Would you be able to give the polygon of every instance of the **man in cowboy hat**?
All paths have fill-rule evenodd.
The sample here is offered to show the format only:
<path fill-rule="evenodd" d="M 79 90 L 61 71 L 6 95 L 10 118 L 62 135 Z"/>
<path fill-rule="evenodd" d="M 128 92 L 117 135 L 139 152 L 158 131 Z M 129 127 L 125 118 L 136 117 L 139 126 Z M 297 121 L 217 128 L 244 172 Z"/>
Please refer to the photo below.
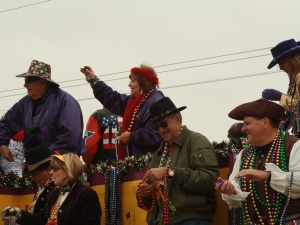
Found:
<path fill-rule="evenodd" d="M 170 98 L 165 97 L 150 106 L 150 110 L 152 121 L 148 126 L 156 126 L 159 133 L 164 140 L 157 152 L 155 154 L 142 181 L 138 186 L 137 196 L 138 206 L 148 211 L 146 222 L 153 225 L 155 220 L 160 224 L 171 224 L 190 225 L 198 224 L 203 225 L 210 224 L 215 213 L 217 203 L 214 185 L 219 175 L 218 165 L 216 155 L 214 150 L 207 138 L 200 134 L 192 131 L 182 124 L 182 117 L 180 112 L 187 107 L 176 108 Z"/>
<path fill-rule="evenodd" d="M 284 71 L 288 75 L 289 81 L 289 85 L 288 90 L 286 94 L 274 89 L 267 89 L 263 90 L 262 95 L 263 98 L 273 101 L 279 101 L 279 104 L 285 109 L 288 116 L 287 119 L 280 124 L 280 129 L 288 129 L 292 126 L 292 133 L 299 137 L 300 137 L 299 114 L 300 82 L 300 42 L 296 42 L 294 39 L 290 39 L 281 42 L 271 49 L 273 59 L 268 66 L 269 70 L 277 64 L 279 65 L 280 70 Z"/>
<path fill-rule="evenodd" d="M 8 145 L 10 138 L 11 137 L 20 130 L 26 130 L 34 126 L 47 127 L 49 128 L 48 133 L 45 138 L 46 143 L 52 153 L 57 149 L 61 154 L 72 151 L 80 155 L 86 152 L 83 137 L 83 122 L 81 109 L 79 103 L 68 93 L 60 89 L 58 84 L 51 79 L 51 66 L 41 61 L 33 60 L 28 71 L 16 76 L 25 78 L 24 86 L 27 90 L 27 96 L 24 97 L 19 101 L 8 111 L 0 122 L 0 152 L 3 158 L 9 161 L 13 161 L 13 157 Z"/>
<path fill-rule="evenodd" d="M 255 101 L 246 103 L 239 106 L 232 110 L 229 114 L 230 119 L 243 120 L 244 125 L 242 129 L 247 135 L 250 146 L 241 151 L 237 157 L 233 170 L 228 180 L 224 180 L 219 177 L 218 182 L 215 188 L 221 191 L 223 199 L 233 208 L 241 208 L 240 222 L 247 224 L 300 224 L 300 218 L 299 210 L 300 204 L 300 166 L 299 162 L 300 158 L 300 142 L 298 138 L 288 135 L 287 132 L 278 129 L 278 124 L 286 117 L 284 108 L 273 102 L 264 99 L 260 99 Z"/>

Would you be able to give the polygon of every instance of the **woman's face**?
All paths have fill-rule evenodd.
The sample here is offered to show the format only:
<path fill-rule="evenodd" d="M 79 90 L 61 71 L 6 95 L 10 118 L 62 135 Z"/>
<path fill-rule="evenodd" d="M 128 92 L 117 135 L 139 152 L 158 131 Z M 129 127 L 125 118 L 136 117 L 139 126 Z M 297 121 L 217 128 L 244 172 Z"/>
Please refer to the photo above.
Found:
<path fill-rule="evenodd" d="M 291 76 L 291 74 L 292 76 L 294 72 L 294 68 L 290 60 L 288 59 L 284 59 L 282 60 L 278 63 L 280 70 L 282 70 L 286 73 Z"/>
<path fill-rule="evenodd" d="M 133 75 L 130 79 L 130 81 L 128 85 L 130 87 L 131 91 L 131 95 L 135 97 L 136 97 L 141 94 L 141 90 L 140 86 L 138 82 Z"/>
<path fill-rule="evenodd" d="M 66 185 L 68 183 L 67 180 L 67 176 L 63 169 L 56 165 L 53 165 L 52 167 L 51 174 L 52 172 L 52 177 L 55 185 L 62 186 Z"/>

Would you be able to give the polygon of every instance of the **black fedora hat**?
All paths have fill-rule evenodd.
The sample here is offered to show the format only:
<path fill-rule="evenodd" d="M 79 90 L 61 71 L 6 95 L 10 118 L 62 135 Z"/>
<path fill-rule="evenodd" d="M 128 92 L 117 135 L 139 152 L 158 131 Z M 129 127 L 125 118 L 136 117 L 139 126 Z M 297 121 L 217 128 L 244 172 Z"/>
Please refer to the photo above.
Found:
<path fill-rule="evenodd" d="M 30 174 L 36 171 L 37 170 L 46 169 L 48 164 L 49 166 L 50 164 L 50 159 L 51 153 L 46 143 L 42 143 L 27 149 L 26 148 L 24 153 L 27 165 L 28 170 L 27 173 Z"/>
<path fill-rule="evenodd" d="M 273 56 L 273 60 L 270 63 L 267 68 L 269 69 L 273 67 L 280 61 L 285 58 L 289 57 L 298 52 L 300 52 L 300 42 L 297 42 L 293 39 L 289 39 L 291 40 L 286 40 L 281 42 L 271 49 L 271 52 Z"/>
<path fill-rule="evenodd" d="M 170 98 L 166 97 L 165 97 L 156 102 L 151 104 L 149 108 L 150 110 L 151 117 L 152 117 L 150 121 L 146 126 L 147 127 L 151 126 L 155 124 L 168 116 L 172 114 L 174 114 L 187 108 L 185 106 L 178 108 L 177 108 L 171 100 Z"/>

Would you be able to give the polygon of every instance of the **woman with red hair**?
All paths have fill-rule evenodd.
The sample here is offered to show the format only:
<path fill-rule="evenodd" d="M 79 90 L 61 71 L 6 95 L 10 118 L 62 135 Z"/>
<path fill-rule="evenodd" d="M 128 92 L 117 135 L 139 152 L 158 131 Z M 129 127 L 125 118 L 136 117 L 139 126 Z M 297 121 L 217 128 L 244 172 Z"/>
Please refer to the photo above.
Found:
<path fill-rule="evenodd" d="M 154 127 L 150 127 L 146 128 L 145 126 L 151 118 L 149 107 L 152 103 L 156 102 L 164 97 L 163 93 L 157 90 L 158 84 L 159 83 L 157 75 L 155 71 L 152 67 L 143 64 L 139 67 L 132 68 L 129 77 L 130 80 L 128 85 L 131 91 L 130 95 L 120 93 L 114 90 L 104 82 L 98 79 L 91 67 L 85 66 L 79 70 L 85 75 L 87 81 L 91 84 L 95 98 L 99 100 L 101 104 L 111 112 L 123 117 L 123 123 L 120 135 L 116 138 L 119 142 L 117 151 L 119 160 L 123 160 L 127 156 L 134 156 L 138 158 L 149 152 L 154 153 L 158 148 L 162 140 L 160 136 L 157 132 Z"/>

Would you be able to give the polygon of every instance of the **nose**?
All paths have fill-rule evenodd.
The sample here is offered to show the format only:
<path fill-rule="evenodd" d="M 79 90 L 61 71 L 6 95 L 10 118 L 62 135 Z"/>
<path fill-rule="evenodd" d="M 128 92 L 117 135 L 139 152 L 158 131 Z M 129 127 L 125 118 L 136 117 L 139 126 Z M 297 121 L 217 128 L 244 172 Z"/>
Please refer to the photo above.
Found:
<path fill-rule="evenodd" d="M 243 127 L 241 129 L 242 132 L 245 132 L 246 129 L 244 124 Z"/>
<path fill-rule="evenodd" d="M 281 62 L 279 65 L 279 69 L 282 70 L 284 69 L 284 66 Z"/>

